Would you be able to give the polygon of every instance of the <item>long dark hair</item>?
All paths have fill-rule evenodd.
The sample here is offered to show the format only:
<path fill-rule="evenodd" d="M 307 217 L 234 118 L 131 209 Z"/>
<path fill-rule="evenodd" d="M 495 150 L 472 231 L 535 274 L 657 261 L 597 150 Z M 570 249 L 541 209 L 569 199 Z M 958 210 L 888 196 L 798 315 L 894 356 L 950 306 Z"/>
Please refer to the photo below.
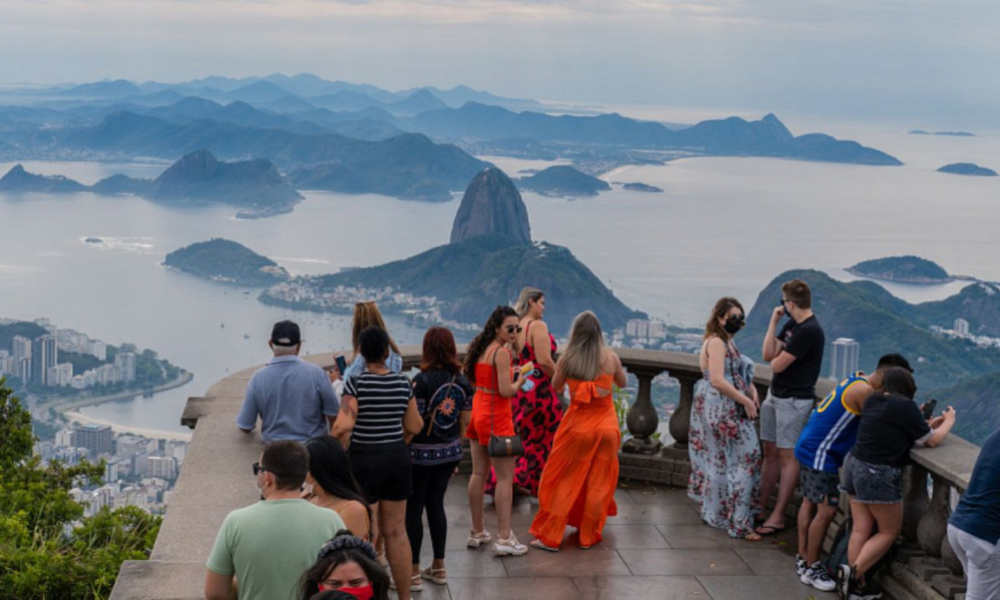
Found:
<path fill-rule="evenodd" d="M 344 563 L 355 563 L 359 565 L 372 585 L 374 593 L 373 600 L 389 600 L 390 577 L 376 560 L 376 554 L 371 545 L 357 537 L 347 530 L 341 530 L 319 550 L 317 562 L 302 575 L 299 585 L 299 599 L 308 600 L 319 592 L 319 585 L 333 569 Z"/>
<path fill-rule="evenodd" d="M 454 337 L 451 331 L 444 327 L 432 327 L 427 330 L 423 339 L 422 357 L 419 369 L 424 372 L 439 369 L 446 369 L 454 373 L 461 372 L 462 365 L 457 358 L 457 351 Z"/>
<path fill-rule="evenodd" d="M 475 366 L 487 348 L 495 339 L 504 320 L 510 317 L 518 317 L 517 313 L 511 306 L 501 305 L 496 307 L 486 322 L 482 331 L 469 345 L 464 364 L 464 373 L 470 382 L 475 382 Z"/>
<path fill-rule="evenodd" d="M 339 440 L 329 435 L 322 435 L 309 440 L 306 445 L 309 455 L 309 471 L 316 482 L 326 493 L 347 500 L 359 501 L 367 510 L 370 523 L 372 517 L 370 509 L 361 492 L 360 487 L 355 477 L 347 454 Z M 362 535 L 368 535 L 370 532 L 357 532 Z"/>
<path fill-rule="evenodd" d="M 717 301 L 707 322 L 704 335 L 704 339 L 708 339 L 714 336 L 718 337 L 726 342 L 733 337 L 718 323 L 718 319 L 724 318 L 729 311 L 733 308 L 737 308 L 745 315 L 744 309 L 741 303 L 736 299 L 732 297 L 723 297 Z"/>

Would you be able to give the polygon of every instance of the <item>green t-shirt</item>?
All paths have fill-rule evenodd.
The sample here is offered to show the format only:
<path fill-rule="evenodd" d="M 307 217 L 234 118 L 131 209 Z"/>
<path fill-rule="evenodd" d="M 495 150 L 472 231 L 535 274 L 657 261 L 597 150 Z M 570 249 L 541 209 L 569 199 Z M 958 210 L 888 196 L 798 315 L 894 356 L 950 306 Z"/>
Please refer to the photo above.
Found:
<path fill-rule="evenodd" d="M 298 583 L 303 573 L 315 564 L 320 547 L 340 530 L 346 528 L 338 515 L 333 510 L 316 506 L 303 499 L 264 501 L 232 512 L 226 517 L 218 534 L 207 564 L 207 568 L 220 575 L 236 574 L 239 600 L 296 600 Z"/>

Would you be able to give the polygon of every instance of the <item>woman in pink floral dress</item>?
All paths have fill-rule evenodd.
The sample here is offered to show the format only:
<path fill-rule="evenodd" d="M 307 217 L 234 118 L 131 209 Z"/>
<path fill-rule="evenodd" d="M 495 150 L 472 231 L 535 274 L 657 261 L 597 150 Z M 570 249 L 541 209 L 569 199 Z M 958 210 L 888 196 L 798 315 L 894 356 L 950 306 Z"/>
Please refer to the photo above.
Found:
<path fill-rule="evenodd" d="M 711 526 L 726 530 L 731 537 L 757 541 L 761 537 L 753 531 L 754 508 L 757 504 L 761 455 L 758 438 L 752 422 L 758 416 L 758 394 L 752 383 L 752 362 L 743 358 L 733 341 L 733 337 L 745 324 L 743 307 L 736 299 L 725 297 L 718 301 L 706 326 L 705 339 L 700 354 L 700 363 L 704 378 L 696 383 L 690 424 L 689 453 L 692 469 L 688 489 L 688 496 L 700 503 L 702 519 Z"/>

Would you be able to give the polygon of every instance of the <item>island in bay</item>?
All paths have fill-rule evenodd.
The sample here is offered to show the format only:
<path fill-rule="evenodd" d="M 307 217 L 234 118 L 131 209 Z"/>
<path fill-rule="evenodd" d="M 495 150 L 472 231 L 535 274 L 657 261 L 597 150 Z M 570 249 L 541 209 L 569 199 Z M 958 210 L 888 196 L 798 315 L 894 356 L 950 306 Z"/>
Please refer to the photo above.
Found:
<path fill-rule="evenodd" d="M 166 267 L 213 281 L 253 287 L 265 287 L 289 279 L 289 273 L 272 260 L 254 252 L 242 244 L 226 239 L 217 238 L 202 242 L 195 243 L 168 254 L 163 263 Z"/>
<path fill-rule="evenodd" d="M 994 177 L 999 176 L 997 172 L 991 169 L 983 167 L 973 163 L 953 163 L 940 167 L 936 172 L 968 176 L 981 176 Z"/>
<path fill-rule="evenodd" d="M 945 269 L 932 261 L 915 256 L 908 255 L 904 256 L 888 257 L 864 261 L 846 269 L 849 273 L 861 277 L 898 283 L 929 285 L 948 283 L 955 280 Z"/>
<path fill-rule="evenodd" d="M 542 170 L 516 181 L 517 186 L 523 190 L 533 191 L 542 195 L 565 197 L 596 196 L 602 191 L 607 191 L 611 189 L 610 185 L 605 181 L 582 172 L 568 165 L 557 165 Z"/>

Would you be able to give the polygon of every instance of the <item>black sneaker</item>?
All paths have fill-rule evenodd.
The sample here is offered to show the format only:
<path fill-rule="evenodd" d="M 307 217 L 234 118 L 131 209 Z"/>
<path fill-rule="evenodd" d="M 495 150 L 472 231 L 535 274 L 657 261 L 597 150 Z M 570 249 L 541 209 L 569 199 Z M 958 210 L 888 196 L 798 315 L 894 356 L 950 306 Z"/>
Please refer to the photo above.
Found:
<path fill-rule="evenodd" d="M 841 598 L 847 599 L 851 590 L 851 585 L 854 579 L 855 570 L 850 565 L 842 564 L 838 567 L 837 578 L 836 576 L 837 587 L 836 589 Z"/>
<path fill-rule="evenodd" d="M 848 600 L 878 600 L 882 598 L 883 594 L 883 590 L 874 582 L 866 582 L 863 587 L 856 585 L 851 592 Z"/>

